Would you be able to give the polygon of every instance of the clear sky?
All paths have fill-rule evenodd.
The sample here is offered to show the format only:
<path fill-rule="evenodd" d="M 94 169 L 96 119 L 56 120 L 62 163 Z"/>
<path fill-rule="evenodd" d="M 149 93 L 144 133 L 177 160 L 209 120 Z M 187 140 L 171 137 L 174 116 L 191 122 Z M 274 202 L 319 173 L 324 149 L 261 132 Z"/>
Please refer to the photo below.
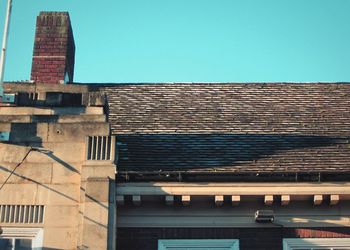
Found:
<path fill-rule="evenodd" d="M 13 0 L 13 10 L 5 75 L 5 80 L 29 80 L 36 17 L 39 11 L 70 11 L 76 45 L 75 82 L 235 82 L 318 81 L 350 81 L 350 0 Z M 1 0 L 0 5 L 1 31 L 3 26 L 6 0 Z"/>

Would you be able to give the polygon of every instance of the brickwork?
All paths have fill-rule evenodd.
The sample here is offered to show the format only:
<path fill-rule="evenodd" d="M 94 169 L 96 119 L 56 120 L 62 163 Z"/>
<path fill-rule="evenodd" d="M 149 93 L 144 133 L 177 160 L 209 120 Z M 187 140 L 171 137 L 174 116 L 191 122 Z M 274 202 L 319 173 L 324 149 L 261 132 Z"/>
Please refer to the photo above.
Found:
<path fill-rule="evenodd" d="M 38 83 L 43 83 L 56 84 L 73 81 L 74 69 L 75 45 L 70 21 L 69 14 L 65 12 L 41 12 L 37 19 L 32 66 L 31 79 Z"/>
<path fill-rule="evenodd" d="M 342 227 L 344 228 L 311 228 L 313 229 L 307 228 L 284 229 L 284 234 L 285 238 L 349 238 L 350 236 L 350 229 L 346 227 Z"/>
<path fill-rule="evenodd" d="M 117 250 L 152 250 L 157 249 L 158 240 L 161 239 L 239 239 L 240 249 L 243 250 L 268 250 L 282 250 L 282 244 L 283 238 L 350 238 L 350 228 L 276 228 L 118 228 L 117 237 Z"/>

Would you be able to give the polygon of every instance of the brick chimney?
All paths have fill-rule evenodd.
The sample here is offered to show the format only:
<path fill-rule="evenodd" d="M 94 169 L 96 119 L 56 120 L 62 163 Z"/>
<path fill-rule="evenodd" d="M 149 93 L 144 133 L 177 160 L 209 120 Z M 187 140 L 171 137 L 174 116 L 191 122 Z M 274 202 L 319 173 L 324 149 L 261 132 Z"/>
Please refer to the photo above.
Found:
<path fill-rule="evenodd" d="M 68 12 L 41 12 L 37 18 L 32 65 L 31 78 L 35 83 L 61 84 L 69 82 L 73 82 L 75 54 L 75 47 L 73 34 Z"/>

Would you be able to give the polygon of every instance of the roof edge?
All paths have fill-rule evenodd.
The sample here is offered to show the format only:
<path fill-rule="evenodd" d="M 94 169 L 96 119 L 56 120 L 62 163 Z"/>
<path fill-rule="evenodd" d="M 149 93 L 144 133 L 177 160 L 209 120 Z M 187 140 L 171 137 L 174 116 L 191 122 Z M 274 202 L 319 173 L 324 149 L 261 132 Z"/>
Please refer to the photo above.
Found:
<path fill-rule="evenodd" d="M 117 86 L 130 85 L 189 85 L 193 84 L 200 85 L 236 85 L 234 84 L 241 85 L 303 85 L 316 84 L 320 84 L 325 85 L 323 84 L 340 85 L 345 85 L 350 84 L 350 82 L 136 82 L 130 83 L 126 82 L 106 83 L 86 83 L 76 82 L 73 84 L 81 85 L 102 86 L 114 86 L 119 85 Z"/>

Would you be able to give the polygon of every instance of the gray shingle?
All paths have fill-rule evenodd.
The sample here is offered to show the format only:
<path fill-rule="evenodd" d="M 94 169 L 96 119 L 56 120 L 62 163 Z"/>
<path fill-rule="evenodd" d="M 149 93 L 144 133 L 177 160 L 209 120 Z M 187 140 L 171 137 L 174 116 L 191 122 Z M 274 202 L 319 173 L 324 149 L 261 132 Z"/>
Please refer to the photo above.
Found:
<path fill-rule="evenodd" d="M 350 171 L 350 148 L 348 140 L 350 136 L 350 84 L 342 83 L 302 83 L 228 84 L 180 84 L 133 84 L 111 85 L 103 87 L 108 97 L 109 111 L 109 120 L 113 134 L 117 135 L 121 145 L 120 152 L 119 171 L 141 170 L 146 171 L 170 170 L 203 171 L 214 171 L 218 170 L 235 172 L 266 171 L 292 172 L 299 171 Z"/>

